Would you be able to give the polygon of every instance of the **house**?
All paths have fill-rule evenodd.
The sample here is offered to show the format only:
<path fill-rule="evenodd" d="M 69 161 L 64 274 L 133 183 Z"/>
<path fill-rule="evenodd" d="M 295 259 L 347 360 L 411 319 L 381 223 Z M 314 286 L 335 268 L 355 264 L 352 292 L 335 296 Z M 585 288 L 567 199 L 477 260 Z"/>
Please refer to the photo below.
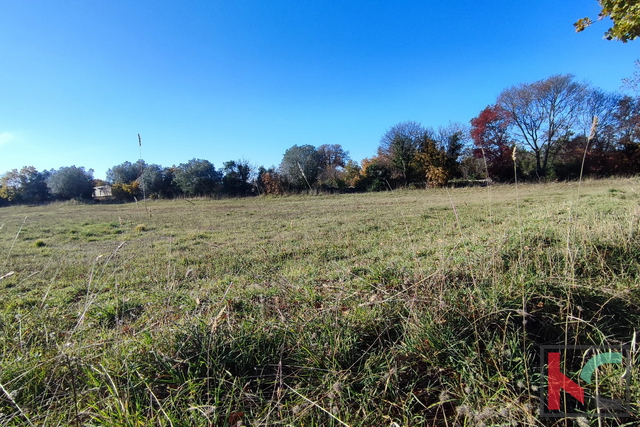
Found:
<path fill-rule="evenodd" d="M 113 198 L 112 194 L 112 190 L 111 185 L 103 185 L 101 186 L 97 186 L 93 188 L 93 193 L 92 195 L 93 199 L 100 200 L 105 200 Z"/>

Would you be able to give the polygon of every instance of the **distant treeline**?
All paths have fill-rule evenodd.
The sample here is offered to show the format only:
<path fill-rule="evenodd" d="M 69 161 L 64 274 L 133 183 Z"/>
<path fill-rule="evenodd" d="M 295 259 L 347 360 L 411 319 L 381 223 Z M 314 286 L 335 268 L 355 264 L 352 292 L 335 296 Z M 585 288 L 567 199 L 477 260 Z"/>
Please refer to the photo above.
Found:
<path fill-rule="evenodd" d="M 105 181 L 94 179 L 92 170 L 74 166 L 40 172 L 33 167 L 11 170 L 0 177 L 0 204 L 34 204 L 53 200 L 90 199 L 95 186 L 108 185 L 115 200 L 128 201 L 143 198 L 172 198 L 182 196 L 240 197 L 270 194 L 329 191 L 381 191 L 404 187 L 436 187 L 458 182 L 485 180 L 508 182 L 515 180 L 561 180 L 576 179 L 581 176 L 600 177 L 640 173 L 640 98 L 605 92 L 574 80 L 573 75 L 557 75 L 531 84 L 521 84 L 504 90 L 493 105 L 489 105 L 466 125 L 457 123 L 435 129 L 410 121 L 395 124 L 381 137 L 376 155 L 356 163 L 339 144 L 293 146 L 285 151 L 279 167 L 257 167 L 244 160 L 225 162 L 219 170 L 208 160 L 194 159 L 176 166 L 166 167 L 141 161 L 123 163 L 109 168 Z"/>

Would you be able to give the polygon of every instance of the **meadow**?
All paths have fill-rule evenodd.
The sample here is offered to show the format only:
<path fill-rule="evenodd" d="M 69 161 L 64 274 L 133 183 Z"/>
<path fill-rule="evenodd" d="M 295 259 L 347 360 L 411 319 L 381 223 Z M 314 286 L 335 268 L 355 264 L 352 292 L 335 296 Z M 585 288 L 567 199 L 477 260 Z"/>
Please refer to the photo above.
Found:
<path fill-rule="evenodd" d="M 539 417 L 541 379 L 539 345 L 635 344 L 640 325 L 640 178 L 572 182 L 317 196 L 263 197 L 225 200 L 193 199 L 116 204 L 59 204 L 0 208 L 0 425 L 215 426 L 452 426 L 639 425 L 640 375 L 636 353 L 632 350 L 631 417 L 577 422 Z M 613 367 L 601 374 L 601 386 L 611 397 L 620 392 L 623 381 Z"/>

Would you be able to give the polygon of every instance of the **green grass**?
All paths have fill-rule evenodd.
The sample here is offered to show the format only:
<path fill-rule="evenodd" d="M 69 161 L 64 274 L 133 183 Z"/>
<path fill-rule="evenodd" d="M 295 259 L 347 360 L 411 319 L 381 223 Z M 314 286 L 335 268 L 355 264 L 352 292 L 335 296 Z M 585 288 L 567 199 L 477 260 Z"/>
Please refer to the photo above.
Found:
<path fill-rule="evenodd" d="M 194 426 L 223 425 L 388 426 L 565 425 L 564 421 L 539 418 L 539 346 L 543 344 L 629 344 L 640 327 L 640 179 L 618 179 L 572 183 L 489 187 L 327 196 L 148 202 L 148 211 L 141 205 L 57 205 L 0 208 L 0 278 L 0 299 L 0 419 L 0 425 L 155 425 Z M 638 422 L 640 386 L 637 358 L 632 378 L 633 418 L 606 421 L 604 426 Z M 620 380 L 611 373 L 605 383 L 605 394 L 615 395 Z"/>

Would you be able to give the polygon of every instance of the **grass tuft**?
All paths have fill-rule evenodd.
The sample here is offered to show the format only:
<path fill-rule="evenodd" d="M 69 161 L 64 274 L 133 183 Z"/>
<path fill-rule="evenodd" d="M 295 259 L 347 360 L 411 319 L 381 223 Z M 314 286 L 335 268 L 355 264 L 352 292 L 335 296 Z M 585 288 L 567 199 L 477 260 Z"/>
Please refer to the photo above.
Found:
<path fill-rule="evenodd" d="M 134 231 L 138 232 L 138 233 L 147 231 L 148 229 L 146 225 L 144 224 L 139 224 L 134 227 Z"/>

